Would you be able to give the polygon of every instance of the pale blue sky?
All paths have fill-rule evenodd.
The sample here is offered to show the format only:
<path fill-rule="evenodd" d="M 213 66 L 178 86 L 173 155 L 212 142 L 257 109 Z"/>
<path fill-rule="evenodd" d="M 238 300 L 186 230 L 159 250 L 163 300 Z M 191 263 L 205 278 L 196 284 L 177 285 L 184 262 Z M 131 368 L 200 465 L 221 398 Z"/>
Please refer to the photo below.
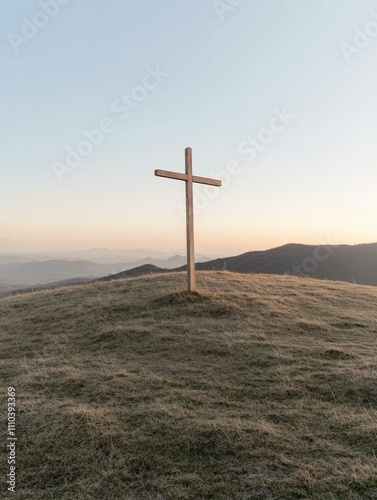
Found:
<path fill-rule="evenodd" d="M 245 0 L 220 18 L 212 0 L 173 1 L 67 0 L 57 7 L 55 17 L 37 15 L 45 1 L 18 0 L 0 6 L 1 106 L 0 125 L 1 147 L 0 180 L 0 251 L 67 249 L 98 247 L 147 247 L 165 250 L 184 248 L 183 183 L 153 177 L 154 168 L 184 170 L 184 147 L 193 147 L 195 174 L 216 176 L 233 161 L 240 165 L 228 184 L 210 198 L 198 188 L 196 227 L 197 252 L 235 253 L 293 242 L 358 243 L 376 241 L 377 131 L 377 36 L 346 58 L 340 44 L 354 44 L 355 28 L 372 31 L 377 24 L 377 1 L 360 0 Z M 113 130 L 75 169 L 57 178 L 51 164 L 66 163 L 67 147 L 77 149 L 85 130 L 95 129 L 104 118 L 111 120 Z M 240 153 L 240 146 L 269 126 L 272 117 L 283 112 L 296 116 L 253 157 Z M 145 97 L 134 88 L 144 83 L 147 73 L 159 67 L 165 75 Z M 113 105 L 123 95 L 142 95 L 125 120 Z M 44 24 L 30 40 L 14 37 L 23 35 L 25 18 Z"/>

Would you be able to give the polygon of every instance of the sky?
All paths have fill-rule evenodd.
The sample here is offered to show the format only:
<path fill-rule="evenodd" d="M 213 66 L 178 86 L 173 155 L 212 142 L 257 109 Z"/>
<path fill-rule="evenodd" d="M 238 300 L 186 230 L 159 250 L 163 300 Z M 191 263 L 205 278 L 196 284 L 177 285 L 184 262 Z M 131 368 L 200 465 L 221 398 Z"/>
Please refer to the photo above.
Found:
<path fill-rule="evenodd" d="M 154 177 L 155 168 L 184 172 L 184 149 L 192 146 L 194 174 L 223 180 L 222 188 L 195 187 L 195 232 L 197 253 L 235 254 L 294 242 L 312 244 L 356 244 L 376 241 L 377 195 L 377 121 L 377 2 L 364 0 L 193 0 L 189 2 L 140 0 L 136 2 L 125 0 L 20 0 L 16 2 L 3 2 L 0 8 L 0 56 L 2 60 L 0 82 L 0 252 L 66 250 L 100 247 L 115 248 L 150 248 L 167 251 L 185 248 L 184 182 Z"/>

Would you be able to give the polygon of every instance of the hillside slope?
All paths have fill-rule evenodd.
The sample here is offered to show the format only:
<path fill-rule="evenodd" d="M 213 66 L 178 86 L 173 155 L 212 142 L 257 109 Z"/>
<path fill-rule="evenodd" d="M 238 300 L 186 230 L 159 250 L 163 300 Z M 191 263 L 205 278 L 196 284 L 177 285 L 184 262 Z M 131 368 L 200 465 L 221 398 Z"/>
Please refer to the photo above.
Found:
<path fill-rule="evenodd" d="M 197 276 L 201 294 L 184 294 L 185 273 L 177 273 L 91 284 L 0 299 L 1 376 L 5 386 L 15 387 L 17 395 L 17 500 L 164 499 L 377 499 L 377 458 L 375 452 L 377 421 L 377 288 L 297 278 L 289 276 L 245 275 L 223 272 L 202 272 Z M 0 425 L 5 426 L 6 411 L 0 412 Z M 5 470 L 5 454 L 1 454 L 1 468 Z M 5 492 L 4 473 L 1 486 Z"/>

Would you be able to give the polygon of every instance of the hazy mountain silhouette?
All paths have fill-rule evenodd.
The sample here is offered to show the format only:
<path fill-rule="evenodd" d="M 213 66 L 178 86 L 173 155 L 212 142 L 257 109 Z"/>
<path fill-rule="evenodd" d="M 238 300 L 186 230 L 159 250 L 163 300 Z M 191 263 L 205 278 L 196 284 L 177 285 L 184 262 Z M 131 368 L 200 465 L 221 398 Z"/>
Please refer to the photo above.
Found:
<path fill-rule="evenodd" d="M 265 251 L 253 251 L 238 256 L 218 259 L 202 263 L 196 263 L 196 270 L 225 270 L 242 273 L 267 274 L 284 274 L 336 281 L 340 281 L 377 286 L 377 243 L 351 246 L 347 245 L 331 246 L 319 246 L 296 244 L 290 244 Z M 138 268 L 137 275 L 143 274 L 149 274 L 157 272 L 185 271 L 186 265 L 172 270 L 157 268 L 152 266 Z M 132 276 L 132 272 L 114 274 L 110 279 L 121 279 Z"/>
<path fill-rule="evenodd" d="M 4 267 L 10 266 L 12 265 L 26 263 L 35 261 L 36 259 L 21 255 L 6 254 L 2 255 L 0 253 L 0 269 Z"/>
<path fill-rule="evenodd" d="M 89 282 L 91 283 L 105 281 L 110 281 L 120 279 L 130 278 L 139 276 L 171 272 L 171 270 L 163 269 L 153 265 L 145 264 L 145 265 L 115 274 L 96 279 L 86 278 L 81 277 L 77 278 L 73 278 L 65 280 L 42 285 L 17 287 L 6 282 L 0 281 L 0 296 L 16 295 L 28 293 L 39 290 L 54 289 L 68 286 L 81 285 Z"/>
<path fill-rule="evenodd" d="M 37 285 L 54 284 L 58 282 L 75 278 L 89 278 L 93 279 L 125 271 L 146 265 L 152 265 L 164 268 L 172 269 L 184 265 L 186 258 L 180 255 L 175 255 L 165 260 L 149 257 L 136 261 L 121 263 L 112 263 L 102 264 L 90 261 L 76 260 L 57 260 L 17 262 L 11 261 L 20 257 L 14 256 L 0 257 L 0 279 L 18 287 L 26 284 L 34 287 Z M 203 256 L 197 256 L 198 262 L 206 258 Z"/>
<path fill-rule="evenodd" d="M 99 264 L 87 261 L 75 261 L 52 260 L 44 262 L 31 262 L 4 267 L 0 269 L 0 275 L 2 279 L 6 279 L 16 285 L 27 283 L 31 285 L 41 285 L 57 281 L 65 280 L 77 277 L 94 278 L 105 275 L 118 270 L 116 265 L 107 265 Z"/>
<path fill-rule="evenodd" d="M 283 274 L 377 286 L 377 243 L 359 245 L 319 246 L 296 244 L 290 244 L 264 251 L 252 251 L 237 256 L 217 259 L 201 263 L 196 263 L 196 270 L 226 270 L 234 272 L 261 274 Z M 115 265 L 111 264 L 106 265 L 83 261 L 49 261 L 40 263 L 35 262 L 2 268 L 0 272 L 0 294 L 11 293 L 16 289 L 18 294 L 43 286 L 43 288 L 54 288 L 68 284 L 77 284 L 92 281 L 105 281 L 128 278 L 149 274 L 163 273 L 186 270 L 186 266 L 168 269 L 177 260 L 182 260 L 182 256 L 177 256 L 164 261 L 156 260 L 165 266 L 163 267 L 153 264 L 147 264 L 141 259 L 142 265 L 135 266 L 138 262 Z M 127 268 L 119 272 L 110 272 L 118 266 L 123 266 Z M 7 273 L 13 277 L 12 281 L 2 277 Z M 24 290 L 21 285 L 26 282 L 32 285 L 23 285 Z"/>
<path fill-rule="evenodd" d="M 20 285 L 16 285 L 6 280 L 0 279 L 0 295 L 6 294 L 16 290 L 20 288 L 22 288 L 30 286 L 26 284 Z"/>
<path fill-rule="evenodd" d="M 175 267 L 185 264 L 185 252 L 167 252 L 150 249 L 138 249 L 134 250 L 118 249 L 94 248 L 94 249 L 60 252 L 55 251 L 51 252 L 30 252 L 11 254 L 0 253 L 0 269 L 3 264 L 18 264 L 35 261 L 41 262 L 53 260 L 72 261 L 88 261 L 100 264 L 116 264 L 133 263 L 135 267 L 145 263 L 164 262 L 172 260 L 171 266 L 168 263 L 166 267 Z M 198 262 L 215 258 L 201 255 L 196 256 Z M 174 262 L 179 257 L 180 261 Z"/>

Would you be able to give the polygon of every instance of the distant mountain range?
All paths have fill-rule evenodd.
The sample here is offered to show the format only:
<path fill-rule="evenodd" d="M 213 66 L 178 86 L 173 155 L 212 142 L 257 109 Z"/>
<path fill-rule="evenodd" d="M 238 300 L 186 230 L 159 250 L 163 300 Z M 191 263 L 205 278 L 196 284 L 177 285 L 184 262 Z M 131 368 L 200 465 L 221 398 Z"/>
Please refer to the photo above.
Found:
<path fill-rule="evenodd" d="M 264 251 L 252 251 L 238 256 L 211 260 L 196 263 L 196 270 L 225 270 L 242 273 L 275 274 L 289 274 L 299 276 L 377 286 L 377 243 L 358 245 L 316 246 L 292 244 Z M 47 288 L 99 280 L 103 281 L 133 277 L 141 275 L 185 270 L 187 266 L 181 264 L 187 260 L 184 256 L 176 255 L 165 260 L 150 258 L 119 264 L 101 264 L 89 261 L 77 261 L 51 260 L 43 262 L 26 262 L 18 264 L 2 261 L 0 255 L 0 294 L 5 295 L 21 288 L 29 290 L 40 287 Z"/>
<path fill-rule="evenodd" d="M 184 265 L 186 261 L 185 257 L 181 255 L 174 255 L 164 260 L 151 257 L 129 262 L 117 263 L 108 263 L 102 264 L 97 262 L 82 260 L 68 260 L 54 259 L 43 261 L 31 260 L 29 256 L 0 255 L 0 293 L 4 293 L 19 288 L 33 288 L 50 284 L 54 285 L 58 282 L 70 280 L 83 281 L 93 280 L 100 277 L 111 275 L 145 265 L 149 265 L 158 266 L 162 268 L 172 269 Z M 197 256 L 197 261 L 209 260 L 209 258 L 201 255 Z"/>
<path fill-rule="evenodd" d="M 43 262 L 33 262 L 11 265 L 0 265 L 0 277 L 5 279 L 17 285 L 26 283 L 30 285 L 42 285 L 56 281 L 65 280 L 76 277 L 89 277 L 93 278 L 122 270 L 118 265 L 107 265 L 99 264 L 87 261 L 76 261 L 50 260 Z"/>
<path fill-rule="evenodd" d="M 88 261 L 100 264 L 119 264 L 141 262 L 148 262 L 152 260 L 161 262 L 169 259 L 179 257 L 184 260 L 185 255 L 185 251 L 167 252 L 150 249 L 138 249 L 134 250 L 118 249 L 95 248 L 91 249 L 64 252 L 60 252 L 16 253 L 12 254 L 0 253 L 0 264 L 13 263 L 40 262 L 52 260 L 77 261 Z M 215 256 L 209 256 L 197 255 L 197 261 L 209 260 Z M 183 265 L 181 262 L 175 265 Z"/>
<path fill-rule="evenodd" d="M 329 246 L 316 246 L 296 244 L 291 244 L 265 251 L 253 251 L 238 256 L 218 259 L 196 264 L 196 270 L 225 270 L 242 273 L 269 274 L 288 274 L 303 277 L 310 277 L 319 279 L 350 282 L 352 283 L 377 286 L 377 243 L 351 246 L 347 245 Z M 132 270 L 137 275 L 157 272 L 186 271 L 186 265 L 171 270 L 155 268 L 148 266 Z M 132 276 L 127 272 L 121 272 L 106 279 L 121 279 Z"/>
<path fill-rule="evenodd" d="M 0 278 L 0 295 L 12 292 L 21 288 L 21 289 L 26 287 L 26 285 L 16 285 L 13 283 L 11 283 L 8 281 Z"/>

